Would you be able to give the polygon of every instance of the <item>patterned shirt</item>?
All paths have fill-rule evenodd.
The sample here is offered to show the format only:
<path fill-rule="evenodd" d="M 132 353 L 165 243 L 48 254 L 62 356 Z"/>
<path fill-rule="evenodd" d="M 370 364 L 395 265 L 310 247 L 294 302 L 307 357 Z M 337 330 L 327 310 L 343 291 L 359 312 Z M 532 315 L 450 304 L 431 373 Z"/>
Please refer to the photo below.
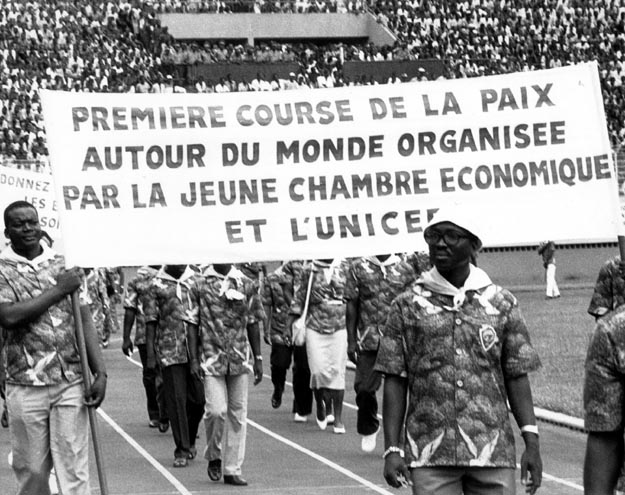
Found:
<path fill-rule="evenodd" d="M 526 325 L 514 296 L 506 290 L 491 284 L 474 291 L 467 291 L 465 298 L 455 310 L 453 296 L 432 292 L 419 282 L 393 302 L 380 344 L 375 369 L 383 373 L 406 377 L 410 397 L 407 411 L 405 449 L 407 462 L 411 466 L 474 466 L 515 467 L 514 438 L 507 409 L 505 379 L 523 375 L 540 367 L 540 360 L 531 345 Z"/>
<path fill-rule="evenodd" d="M 306 328 L 323 334 L 329 334 L 346 329 L 345 318 L 346 309 L 345 300 L 345 289 L 349 265 L 344 259 L 337 263 L 330 264 L 316 260 L 305 265 L 299 276 L 296 292 L 291 306 L 290 313 L 298 316 L 303 314 L 311 270 L 313 276 L 306 322 Z"/>
<path fill-rule="evenodd" d="M 96 269 L 91 269 L 86 275 L 84 281 L 84 291 L 90 308 L 95 329 L 98 333 L 102 334 L 104 327 L 105 315 L 109 310 L 109 298 L 107 292 L 103 271 Z"/>
<path fill-rule="evenodd" d="M 302 271 L 304 264 L 304 260 L 289 260 L 282 265 L 279 269 L 283 278 L 282 279 L 282 285 L 290 285 L 291 294 L 295 294 L 297 288 L 295 284 L 300 280 Z"/>
<path fill-rule="evenodd" d="M 587 430 L 591 432 L 610 432 L 620 430 L 625 427 L 625 417 L 624 413 L 625 393 L 625 307 L 621 306 L 598 321 L 588 348 L 585 367 L 586 368 L 583 397 L 585 414 L 584 423 Z M 622 466 L 617 486 L 617 493 L 625 491 L 625 466 Z"/>
<path fill-rule="evenodd" d="M 256 282 L 247 277 L 240 271 L 234 268 L 225 276 L 215 271 L 212 266 L 207 268 L 201 276 L 196 276 L 192 279 L 190 293 L 190 304 L 186 314 L 186 321 L 199 327 L 199 333 L 202 367 L 207 374 L 214 376 L 237 375 L 253 371 L 250 361 L 251 351 L 247 334 L 247 326 L 263 322 L 264 314 Z"/>
<path fill-rule="evenodd" d="M 625 303 L 625 279 L 621 274 L 619 265 L 620 261 L 620 257 L 615 257 L 605 262 L 600 269 L 588 310 L 588 313 L 596 317 L 600 317 L 622 305 Z"/>
<path fill-rule="evenodd" d="M 262 291 L 262 303 L 271 316 L 270 328 L 268 329 L 270 333 L 271 342 L 284 345 L 291 345 L 291 330 L 287 329 L 287 325 L 289 314 L 288 310 L 290 306 L 285 296 L 283 288 L 281 272 L 276 271 L 267 275 Z"/>
<path fill-rule="evenodd" d="M 402 253 L 401 256 L 403 260 L 411 264 L 417 274 L 424 272 L 431 269 L 431 263 L 429 257 L 429 253 L 425 252 L 414 252 L 410 253 Z"/>
<path fill-rule="evenodd" d="M 146 343 L 146 338 L 145 319 L 143 305 L 143 301 L 147 293 L 152 280 L 159 270 L 146 266 L 138 269 L 135 276 L 128 282 L 124 299 L 124 308 L 132 309 L 136 311 L 135 316 L 135 345 L 141 345 Z"/>
<path fill-rule="evenodd" d="M 143 301 L 143 307 L 146 323 L 157 322 L 155 341 L 155 350 L 161 366 L 165 367 L 188 362 L 186 327 L 184 321 L 185 310 L 189 303 L 190 293 L 190 281 L 195 273 L 188 267 L 178 280 L 173 278 L 162 269 L 154 276 L 149 286 L 146 296 Z"/>
<path fill-rule="evenodd" d="M 303 265 L 303 261 L 297 260 L 290 260 L 285 263 L 266 277 L 262 293 L 262 300 L 263 306 L 271 311 L 271 328 L 269 329 L 271 342 L 288 346 L 292 344 L 292 338 L 291 329 L 287 327 L 291 298 L 294 291 L 294 281 L 301 271 Z M 292 295 L 290 297 L 287 292 Z"/>
<path fill-rule="evenodd" d="M 76 341 L 71 298 L 68 296 L 48 309 L 35 320 L 20 327 L 5 332 L 6 366 L 7 383 L 26 386 L 46 386 L 64 383 L 72 383 L 82 379 L 79 353 Z M 65 270 L 65 259 L 42 244 L 43 254 L 31 261 L 18 255 L 9 246 L 0 254 L 0 303 L 14 303 L 26 301 L 38 296 L 55 285 L 57 276 Z M 84 292 L 80 291 L 81 305 L 88 305 Z"/>
<path fill-rule="evenodd" d="M 123 272 L 121 267 L 109 267 L 101 269 L 105 278 L 105 282 L 110 300 L 113 304 L 117 304 L 121 302 L 123 291 L 122 282 Z"/>
<path fill-rule="evenodd" d="M 416 281 L 417 275 L 413 265 L 393 255 L 383 262 L 378 261 L 377 257 L 368 257 L 358 258 L 352 261 L 346 285 L 345 296 L 347 300 L 358 300 L 358 348 L 363 351 L 377 351 L 381 334 L 392 302 L 396 296 L 408 289 L 410 285 Z"/>
<path fill-rule="evenodd" d="M 625 401 L 625 307 L 621 307 L 598 320 L 587 352 L 586 363 L 586 373 L 584 387 L 585 426 L 589 431 L 601 432 L 614 431 L 625 427 L 624 405 Z"/>

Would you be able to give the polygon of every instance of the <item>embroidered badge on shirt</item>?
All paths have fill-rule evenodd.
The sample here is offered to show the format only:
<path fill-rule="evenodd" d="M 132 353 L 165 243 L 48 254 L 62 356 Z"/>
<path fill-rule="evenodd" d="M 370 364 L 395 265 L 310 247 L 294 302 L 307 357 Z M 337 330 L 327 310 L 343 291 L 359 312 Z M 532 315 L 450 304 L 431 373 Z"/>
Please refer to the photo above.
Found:
<path fill-rule="evenodd" d="M 479 330 L 479 334 L 480 340 L 482 347 L 486 352 L 490 350 L 499 340 L 497 334 L 495 330 L 492 326 L 488 325 L 483 325 Z"/>

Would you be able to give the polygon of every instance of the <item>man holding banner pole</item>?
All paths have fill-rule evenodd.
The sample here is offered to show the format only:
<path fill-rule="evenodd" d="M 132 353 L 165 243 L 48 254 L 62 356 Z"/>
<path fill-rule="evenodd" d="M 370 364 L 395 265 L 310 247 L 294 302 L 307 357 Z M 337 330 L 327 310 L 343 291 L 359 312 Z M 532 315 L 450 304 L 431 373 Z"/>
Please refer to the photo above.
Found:
<path fill-rule="evenodd" d="M 6 330 L 7 376 L 7 395 L 14 471 L 17 478 L 18 494 L 49 495 L 48 479 L 52 466 L 56 471 L 61 492 L 67 495 L 90 494 L 88 464 L 88 407 L 96 408 L 102 403 L 106 391 L 107 375 L 87 303 L 81 291 L 81 272 L 78 268 L 65 269 L 65 260 L 41 241 L 41 228 L 37 211 L 33 205 L 23 200 L 8 205 L 4 212 L 5 235 L 10 241 L 10 246 L 0 253 L 0 326 Z M 75 324 L 82 324 L 88 365 L 95 378 L 87 391 L 83 391 L 83 380 L 89 384 L 89 377 L 82 376 L 87 363 L 82 363 L 77 343 Z M 80 321 L 74 323 L 71 296 L 78 290 Z"/>

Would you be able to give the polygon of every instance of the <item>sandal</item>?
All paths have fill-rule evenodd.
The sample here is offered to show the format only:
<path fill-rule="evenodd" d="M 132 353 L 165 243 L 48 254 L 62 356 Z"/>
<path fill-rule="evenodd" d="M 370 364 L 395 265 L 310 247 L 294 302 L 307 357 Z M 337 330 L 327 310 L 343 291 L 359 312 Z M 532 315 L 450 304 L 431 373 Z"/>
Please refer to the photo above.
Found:
<path fill-rule="evenodd" d="M 175 458 L 173 465 L 174 468 L 178 468 L 187 467 L 188 465 L 188 460 L 187 458 L 179 457 L 180 458 Z"/>

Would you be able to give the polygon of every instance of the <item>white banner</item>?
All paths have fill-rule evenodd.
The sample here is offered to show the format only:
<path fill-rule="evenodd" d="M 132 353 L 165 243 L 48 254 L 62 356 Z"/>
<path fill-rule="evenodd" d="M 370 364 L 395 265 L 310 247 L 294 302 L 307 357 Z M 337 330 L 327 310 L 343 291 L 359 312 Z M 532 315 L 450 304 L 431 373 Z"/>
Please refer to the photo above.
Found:
<path fill-rule="evenodd" d="M 31 202 L 37 209 L 42 229 L 46 231 L 54 241 L 54 248 L 63 250 L 60 245 L 61 235 L 56 199 L 51 175 L 8 167 L 0 166 L 0 208 L 2 212 L 11 203 L 21 200 Z"/>
<path fill-rule="evenodd" d="M 421 231 L 432 213 L 443 204 L 458 203 L 482 217 L 486 227 L 485 246 L 532 244 L 548 238 L 558 242 L 615 240 L 619 223 L 618 193 L 595 63 L 557 69 L 478 78 L 361 87 L 253 93 L 199 94 L 106 94 L 42 92 L 43 107 L 68 263 L 89 266 L 216 262 L 343 257 L 425 249 Z"/>

